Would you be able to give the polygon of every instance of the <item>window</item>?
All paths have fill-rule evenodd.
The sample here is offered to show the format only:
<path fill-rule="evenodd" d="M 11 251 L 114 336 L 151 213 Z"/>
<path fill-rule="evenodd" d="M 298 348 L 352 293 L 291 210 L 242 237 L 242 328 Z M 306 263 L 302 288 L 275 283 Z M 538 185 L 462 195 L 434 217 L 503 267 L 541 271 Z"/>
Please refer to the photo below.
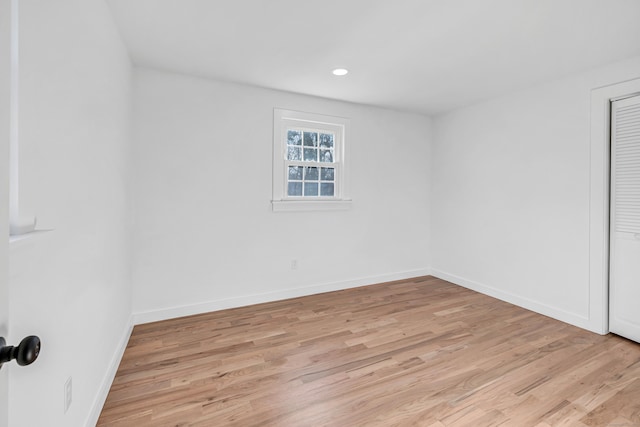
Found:
<path fill-rule="evenodd" d="M 345 161 L 345 139 L 349 119 L 278 109 L 274 109 L 273 184 L 273 198 L 272 202 L 274 211 L 291 210 L 331 210 L 348 208 L 351 202 L 347 197 L 347 185 Z"/>
<path fill-rule="evenodd" d="M 336 166 L 334 161 L 335 157 L 335 133 L 313 129 L 293 129 L 287 128 L 287 146 L 285 157 L 287 186 L 286 197 L 335 197 Z"/>

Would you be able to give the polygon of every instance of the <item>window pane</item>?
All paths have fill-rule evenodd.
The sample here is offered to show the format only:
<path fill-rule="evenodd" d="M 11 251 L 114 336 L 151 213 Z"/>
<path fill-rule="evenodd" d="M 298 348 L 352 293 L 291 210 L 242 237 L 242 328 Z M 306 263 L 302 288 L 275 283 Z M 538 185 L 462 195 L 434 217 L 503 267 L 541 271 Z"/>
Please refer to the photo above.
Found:
<path fill-rule="evenodd" d="M 304 132 L 304 146 L 313 147 L 317 147 L 318 139 L 318 134 L 316 133 L 308 132 Z"/>
<path fill-rule="evenodd" d="M 302 182 L 289 182 L 288 185 L 288 196 L 302 196 Z"/>
<path fill-rule="evenodd" d="M 334 135 L 332 134 L 320 134 L 320 147 L 323 148 L 333 148 L 334 146 Z"/>
<path fill-rule="evenodd" d="M 302 180 L 303 172 L 303 168 L 300 166 L 289 166 L 289 180 Z"/>
<path fill-rule="evenodd" d="M 302 140 L 302 136 L 300 131 L 290 130 L 288 130 L 287 135 L 287 144 L 290 145 L 301 145 Z"/>
<path fill-rule="evenodd" d="M 318 184 L 316 183 L 309 183 L 305 182 L 304 185 L 304 195 L 307 196 L 317 196 L 318 194 Z"/>
<path fill-rule="evenodd" d="M 323 167 L 322 169 L 321 167 L 321 180 L 324 181 L 334 181 L 335 173 L 335 169 L 333 168 L 327 168 Z"/>
<path fill-rule="evenodd" d="M 333 154 L 332 150 L 328 150 L 322 149 L 320 151 L 320 162 L 333 162 Z"/>
<path fill-rule="evenodd" d="M 303 150 L 299 147 L 292 146 L 288 146 L 287 149 L 287 159 L 290 160 L 301 160 L 301 150 Z"/>
<path fill-rule="evenodd" d="M 305 167 L 305 180 L 313 181 L 317 181 L 318 179 L 318 168 L 316 167 Z"/>
<path fill-rule="evenodd" d="M 334 184 L 332 183 L 322 183 L 321 186 L 321 196 L 334 196 Z"/>
<path fill-rule="evenodd" d="M 314 148 L 304 148 L 304 161 L 317 161 L 318 150 Z"/>

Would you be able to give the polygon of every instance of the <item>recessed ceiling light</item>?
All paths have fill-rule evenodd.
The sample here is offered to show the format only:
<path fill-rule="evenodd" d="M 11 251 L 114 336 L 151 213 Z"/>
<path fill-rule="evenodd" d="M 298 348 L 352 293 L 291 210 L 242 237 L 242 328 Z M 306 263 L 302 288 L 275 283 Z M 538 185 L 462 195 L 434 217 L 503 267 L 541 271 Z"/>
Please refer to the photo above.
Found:
<path fill-rule="evenodd" d="M 337 68 L 333 70 L 332 73 L 337 76 L 343 76 L 347 74 L 348 74 L 349 71 L 347 69 L 341 68 Z"/>

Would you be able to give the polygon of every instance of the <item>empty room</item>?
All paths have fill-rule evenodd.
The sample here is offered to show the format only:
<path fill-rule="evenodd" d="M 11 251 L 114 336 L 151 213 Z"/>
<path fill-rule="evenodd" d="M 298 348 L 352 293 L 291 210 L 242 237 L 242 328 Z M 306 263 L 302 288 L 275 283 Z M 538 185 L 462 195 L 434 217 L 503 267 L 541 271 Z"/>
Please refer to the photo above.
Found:
<path fill-rule="evenodd" d="M 640 425 L 640 0 L 0 0 L 0 231 L 8 237 L 0 245 L 0 427 L 244 426 L 618 426 Z"/>

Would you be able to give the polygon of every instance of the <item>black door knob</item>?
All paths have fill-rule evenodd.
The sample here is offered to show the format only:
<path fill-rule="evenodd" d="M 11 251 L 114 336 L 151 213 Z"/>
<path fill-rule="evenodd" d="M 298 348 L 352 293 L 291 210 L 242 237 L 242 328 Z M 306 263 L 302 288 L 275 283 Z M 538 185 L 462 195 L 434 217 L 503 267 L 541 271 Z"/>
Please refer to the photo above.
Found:
<path fill-rule="evenodd" d="M 22 340 L 18 346 L 6 346 L 6 341 L 0 336 L 0 367 L 5 363 L 15 359 L 19 365 L 24 366 L 31 364 L 36 360 L 39 354 L 41 346 L 40 339 L 36 336 L 28 336 Z"/>

